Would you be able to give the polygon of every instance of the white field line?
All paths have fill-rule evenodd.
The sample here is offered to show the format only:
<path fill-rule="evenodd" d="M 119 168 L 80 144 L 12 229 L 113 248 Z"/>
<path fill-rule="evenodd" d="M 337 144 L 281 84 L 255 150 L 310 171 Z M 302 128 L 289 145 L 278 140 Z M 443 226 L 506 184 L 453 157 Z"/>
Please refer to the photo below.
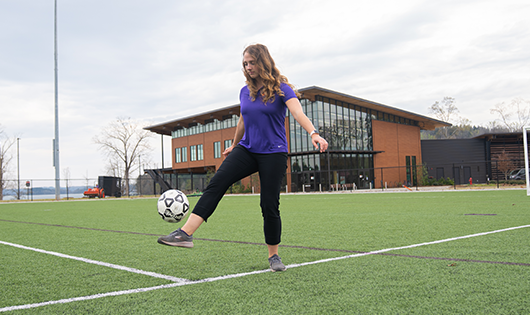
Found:
<path fill-rule="evenodd" d="M 382 253 L 392 251 L 412 248 L 429 245 L 436 244 L 475 237 L 480 236 L 497 233 L 509 231 L 518 229 L 530 227 L 530 225 L 526 225 L 522 226 L 514 227 L 504 229 L 487 232 L 485 232 L 469 235 L 451 238 L 435 241 L 416 244 L 406 246 L 391 248 L 384 249 L 363 253 L 355 254 L 344 256 L 326 259 L 298 264 L 293 264 L 286 267 L 291 268 L 304 266 L 333 261 L 351 258 Z"/>
<path fill-rule="evenodd" d="M 17 244 L 1 241 L 0 240 L 0 244 L 2 244 L 14 247 L 33 251 L 37 252 L 51 255 L 63 258 L 66 258 L 83 262 L 98 265 L 116 269 L 130 272 L 149 276 L 159 278 L 176 282 L 185 282 L 189 280 L 170 276 L 142 270 L 123 266 L 80 257 L 73 256 L 56 252 L 39 249 Z"/>
<path fill-rule="evenodd" d="M 0 308 L 0 312 L 4 312 L 16 310 L 34 308 L 49 305 L 70 303 L 71 302 L 91 300 L 105 297 L 116 296 L 131 294 L 175 287 L 202 283 L 213 282 L 221 280 L 232 279 L 246 276 L 270 272 L 270 269 L 256 271 L 215 277 L 194 281 L 187 281 L 181 278 L 181 281 L 169 284 L 151 287 L 142 288 L 104 293 L 87 296 L 71 298 L 45 302 Z M 530 227 L 530 225 L 525 225 L 514 227 L 487 232 L 480 233 L 457 237 L 399 247 L 383 249 L 375 251 L 332 258 L 297 264 L 288 265 L 287 268 L 292 268 L 334 261 L 351 258 L 377 254 L 392 251 L 442 243 L 469 238 L 503 232 Z M 9 243 L 0 241 L 0 243 L 13 246 Z M 19 245 L 15 247 L 27 248 Z M 37 251 L 48 253 L 47 251 Z"/>

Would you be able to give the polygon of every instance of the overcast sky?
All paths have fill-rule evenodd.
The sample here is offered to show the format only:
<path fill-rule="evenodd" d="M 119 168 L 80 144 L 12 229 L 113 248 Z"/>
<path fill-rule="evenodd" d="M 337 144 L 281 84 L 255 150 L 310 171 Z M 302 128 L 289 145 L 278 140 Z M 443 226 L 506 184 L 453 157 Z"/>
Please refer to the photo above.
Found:
<path fill-rule="evenodd" d="M 530 2 L 526 0 L 401 0 L 250 1 L 110 0 L 58 0 L 58 17 L 60 152 L 61 177 L 68 167 L 71 179 L 94 178 L 105 173 L 105 158 L 91 139 L 117 117 L 128 117 L 151 125 L 237 103 L 240 88 L 245 84 L 241 69 L 242 50 L 249 44 L 260 43 L 267 45 L 280 70 L 296 87 L 318 86 L 428 116 L 428 107 L 447 96 L 454 97 L 462 116 L 481 126 L 496 118 L 489 111 L 497 103 L 508 102 L 517 97 L 530 100 Z M 54 0 L 0 0 L 0 125 L 6 134 L 20 137 L 20 176 L 24 179 L 54 179 L 52 144 L 54 136 Z M 157 135 L 153 140 L 154 151 L 148 167 L 161 167 L 161 138 Z M 164 137 L 165 166 L 170 167 L 171 154 L 169 137 Z M 16 158 L 11 166 L 16 177 Z"/>

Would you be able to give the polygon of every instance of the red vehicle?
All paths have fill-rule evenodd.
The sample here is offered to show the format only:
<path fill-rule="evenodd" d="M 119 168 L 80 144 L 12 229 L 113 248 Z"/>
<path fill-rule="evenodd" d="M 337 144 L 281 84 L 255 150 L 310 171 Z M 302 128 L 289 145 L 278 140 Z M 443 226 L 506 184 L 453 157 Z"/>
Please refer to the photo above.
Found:
<path fill-rule="evenodd" d="M 84 196 L 86 196 L 89 198 L 97 198 L 95 197 L 101 198 L 105 198 L 105 196 L 104 189 L 102 188 L 97 187 L 93 188 L 90 188 L 86 191 L 84 192 Z"/>

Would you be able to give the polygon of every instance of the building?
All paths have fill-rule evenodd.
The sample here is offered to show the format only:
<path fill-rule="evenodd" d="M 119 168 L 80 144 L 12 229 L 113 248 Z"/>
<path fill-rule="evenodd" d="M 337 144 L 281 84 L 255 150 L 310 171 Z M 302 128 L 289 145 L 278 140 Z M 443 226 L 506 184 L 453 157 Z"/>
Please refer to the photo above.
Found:
<path fill-rule="evenodd" d="M 366 188 L 395 187 L 406 183 L 415 184 L 416 178 L 416 166 L 422 164 L 420 130 L 432 130 L 438 127 L 451 126 L 444 122 L 389 106 L 318 87 L 313 86 L 300 89 L 302 107 L 320 133 L 329 143 L 328 151 L 324 153 L 317 152 L 312 146 L 309 135 L 300 127 L 289 112 L 286 117 L 286 132 L 289 145 L 288 166 L 284 190 L 290 192 L 297 191 Z M 172 137 L 172 169 L 151 170 L 153 177 L 164 178 L 169 187 L 177 188 L 187 191 L 203 190 L 208 179 L 222 163 L 222 151 L 232 143 L 240 113 L 238 104 L 190 116 L 151 126 L 144 128 L 155 133 Z M 240 183 L 245 187 L 259 191 L 259 180 L 255 174 Z"/>
<path fill-rule="evenodd" d="M 524 168 L 523 132 L 498 132 L 484 134 L 468 139 L 453 139 L 421 140 L 423 163 L 427 164 L 429 177 L 437 179 L 450 177 L 457 185 L 468 184 L 471 177 L 475 184 L 489 181 L 506 180 L 511 173 Z"/>
<path fill-rule="evenodd" d="M 435 179 L 448 178 L 453 179 L 455 185 L 468 184 L 470 177 L 476 183 L 484 183 L 492 179 L 491 172 L 491 163 L 489 163 L 487 157 L 489 150 L 489 146 L 488 142 L 480 138 L 474 138 L 470 139 L 446 139 L 422 140 L 421 144 L 423 161 L 427 167 L 429 177 Z"/>

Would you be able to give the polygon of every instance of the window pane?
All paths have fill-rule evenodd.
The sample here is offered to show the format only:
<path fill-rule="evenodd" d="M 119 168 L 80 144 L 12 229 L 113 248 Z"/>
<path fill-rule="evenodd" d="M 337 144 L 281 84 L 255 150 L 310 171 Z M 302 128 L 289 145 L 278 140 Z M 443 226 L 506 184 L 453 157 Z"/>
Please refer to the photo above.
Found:
<path fill-rule="evenodd" d="M 313 122 L 315 125 L 318 131 L 322 134 L 324 133 L 324 129 L 323 110 L 323 106 L 322 101 L 316 101 L 314 104 L 314 111 L 316 124 L 315 122 Z"/>
<path fill-rule="evenodd" d="M 234 140 L 225 140 L 224 143 L 224 148 L 225 150 L 231 146 L 232 145 L 232 141 Z"/>
<path fill-rule="evenodd" d="M 289 111 L 289 128 L 290 148 L 290 152 L 297 152 L 295 144 L 296 144 L 296 130 L 295 132 L 296 126 L 296 122 L 294 118 Z"/>
<path fill-rule="evenodd" d="M 220 158 L 221 156 L 221 142 L 214 142 L 214 158 Z"/>
<path fill-rule="evenodd" d="M 295 156 L 294 155 L 291 159 L 292 163 L 291 168 L 291 172 L 300 172 L 301 170 L 301 163 L 299 159 L 299 157 Z"/>
<path fill-rule="evenodd" d="M 330 137 L 331 141 L 330 146 L 331 146 L 331 150 L 336 150 L 340 149 L 340 143 L 337 119 L 337 107 L 334 100 L 330 100 L 330 126 L 329 124 L 330 132 Z"/>
<path fill-rule="evenodd" d="M 188 161 L 187 148 L 188 147 L 183 147 L 182 150 L 182 162 L 186 162 Z"/>
<path fill-rule="evenodd" d="M 197 157 L 196 156 L 196 146 L 194 145 L 192 146 L 190 146 L 190 161 L 196 161 Z"/>
<path fill-rule="evenodd" d="M 176 148 L 175 151 L 175 163 L 180 163 L 181 161 L 181 148 Z"/>
<path fill-rule="evenodd" d="M 197 160 L 201 160 L 205 159 L 203 157 L 203 145 L 201 144 L 197 146 Z"/>
<path fill-rule="evenodd" d="M 327 99 L 323 99 L 322 105 L 323 115 L 323 123 L 322 127 L 324 128 L 323 137 L 328 140 L 330 148 L 332 145 L 331 140 L 332 142 L 330 131 L 331 124 L 330 123 L 330 115 L 329 104 Z"/>

